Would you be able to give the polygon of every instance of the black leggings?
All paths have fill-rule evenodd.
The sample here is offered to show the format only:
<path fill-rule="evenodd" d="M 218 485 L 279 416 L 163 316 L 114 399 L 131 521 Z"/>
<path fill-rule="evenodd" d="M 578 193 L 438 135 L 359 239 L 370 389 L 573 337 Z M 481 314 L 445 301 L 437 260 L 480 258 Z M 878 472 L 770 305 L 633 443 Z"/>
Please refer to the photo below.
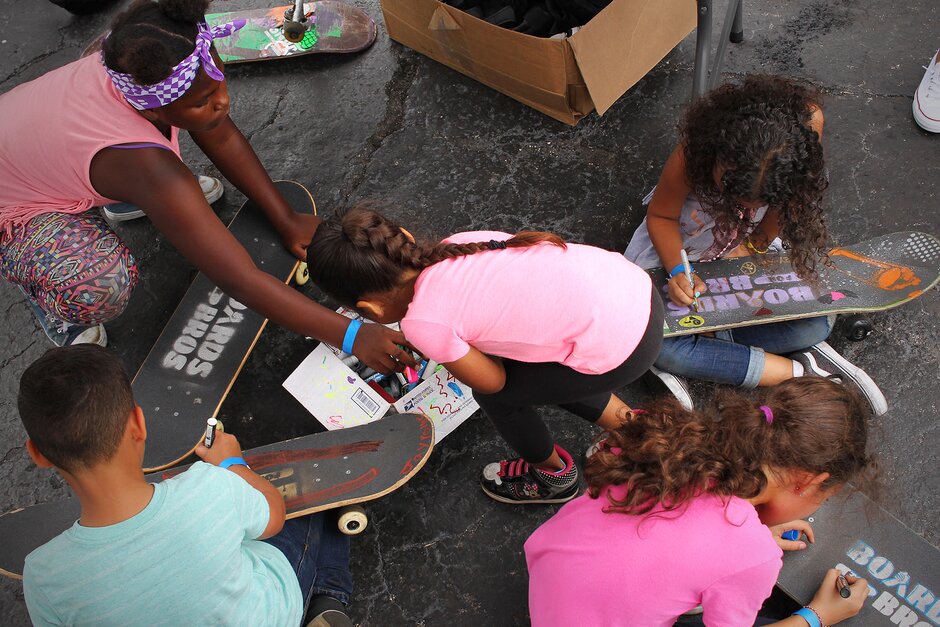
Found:
<path fill-rule="evenodd" d="M 502 361 L 506 371 L 506 382 L 501 390 L 493 394 L 474 393 L 474 398 L 484 410 L 504 440 L 528 463 L 539 463 L 550 457 L 554 450 L 554 441 L 547 427 L 535 409 L 539 405 L 556 405 L 594 423 L 600 418 L 614 391 L 634 381 L 653 365 L 659 354 L 663 338 L 663 305 L 658 293 L 654 289 L 651 293 L 651 310 L 647 328 L 638 346 L 622 364 L 604 374 L 592 375 L 581 373 L 557 362 L 529 363 L 504 358 Z"/>

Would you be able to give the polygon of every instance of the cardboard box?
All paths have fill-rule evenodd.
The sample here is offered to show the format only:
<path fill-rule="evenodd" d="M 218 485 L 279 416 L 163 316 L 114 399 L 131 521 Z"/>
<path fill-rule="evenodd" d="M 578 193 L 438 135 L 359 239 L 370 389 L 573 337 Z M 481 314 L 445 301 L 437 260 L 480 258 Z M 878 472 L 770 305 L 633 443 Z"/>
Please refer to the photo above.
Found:
<path fill-rule="evenodd" d="M 637 82 L 696 26 L 696 3 L 692 0 L 615 0 L 572 37 L 559 40 L 529 36 L 492 25 L 436 0 L 380 0 L 387 28 L 391 38 L 560 121 L 571 125 L 595 109 L 602 115 L 628 89 Z"/>

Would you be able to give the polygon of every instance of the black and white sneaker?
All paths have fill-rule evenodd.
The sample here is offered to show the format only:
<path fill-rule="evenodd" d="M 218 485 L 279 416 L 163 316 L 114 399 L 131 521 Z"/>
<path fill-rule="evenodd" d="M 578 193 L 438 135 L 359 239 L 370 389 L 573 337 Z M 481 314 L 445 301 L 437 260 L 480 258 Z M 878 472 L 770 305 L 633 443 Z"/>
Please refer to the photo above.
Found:
<path fill-rule="evenodd" d="M 556 472 L 548 472 L 535 468 L 520 458 L 492 463 L 484 467 L 480 480 L 483 491 L 494 500 L 511 504 L 541 504 L 564 503 L 576 497 L 579 491 L 578 470 L 570 455 L 556 444 L 556 450 L 565 463 L 565 468 Z"/>
<path fill-rule="evenodd" d="M 44 311 L 21 285 L 20 290 L 24 294 L 27 303 L 47 337 L 57 346 L 61 347 L 82 344 L 95 344 L 103 347 L 107 347 L 107 334 L 103 325 L 83 326 L 63 321 Z"/>
<path fill-rule="evenodd" d="M 332 597 L 325 595 L 319 595 L 312 599 L 307 611 L 307 619 L 306 627 L 354 627 L 354 624 L 345 612 L 345 606 L 338 600 Z"/>
<path fill-rule="evenodd" d="M 856 389 L 868 402 L 876 416 L 880 416 L 887 412 L 888 407 L 886 399 L 877 385 L 865 371 L 849 362 L 826 342 L 821 342 L 806 350 L 788 355 L 790 359 L 798 362 L 803 366 L 805 374 L 833 378 L 845 385 L 853 385 Z"/>
<path fill-rule="evenodd" d="M 676 398 L 685 409 L 690 410 L 694 409 L 692 398 L 686 381 L 684 378 L 651 366 L 648 372 L 647 380 L 654 382 L 654 385 L 665 387 L 666 390 Z"/>

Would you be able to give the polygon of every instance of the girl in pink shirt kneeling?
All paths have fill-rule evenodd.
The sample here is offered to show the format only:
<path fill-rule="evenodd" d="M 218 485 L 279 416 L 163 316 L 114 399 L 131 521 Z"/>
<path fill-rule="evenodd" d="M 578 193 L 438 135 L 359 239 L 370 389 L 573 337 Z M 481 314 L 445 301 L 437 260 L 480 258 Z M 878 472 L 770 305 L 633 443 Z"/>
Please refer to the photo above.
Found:
<path fill-rule="evenodd" d="M 532 534 L 525 545 L 529 576 L 529 607 L 533 625 L 575 625 L 647 627 L 672 626 L 678 616 L 701 604 L 705 626 L 752 626 L 764 600 L 769 596 L 781 567 L 781 549 L 800 550 L 805 543 L 781 539 L 783 532 L 796 529 L 814 541 L 812 529 L 804 520 L 848 481 L 863 477 L 873 464 L 866 452 L 868 407 L 855 392 L 826 378 L 807 377 L 788 380 L 765 391 L 759 404 L 731 391 L 721 392 L 705 412 L 686 411 L 675 398 L 662 399 L 609 432 L 585 466 L 588 493 L 568 504 Z M 775 625 L 794 627 L 831 625 L 856 614 L 867 597 L 867 582 L 847 576 L 852 594 L 845 600 L 838 593 L 835 569 L 829 571 L 810 605 Z"/>
<path fill-rule="evenodd" d="M 316 284 L 335 299 L 379 323 L 399 322 L 408 341 L 427 357 L 442 364 L 475 392 L 474 396 L 506 441 L 522 457 L 486 465 L 480 478 L 483 489 L 491 498 L 508 503 L 557 503 L 573 499 L 578 493 L 578 471 L 569 454 L 556 444 L 534 406 L 555 404 L 608 430 L 617 427 L 630 410 L 613 392 L 636 379 L 656 360 L 662 341 L 663 306 L 646 273 L 621 255 L 589 246 L 565 243 L 556 235 L 538 232 L 517 233 L 475 232 L 457 234 L 439 243 L 417 243 L 409 233 L 374 210 L 358 206 L 321 223 L 308 249 L 309 269 Z"/>
<path fill-rule="evenodd" d="M 262 210 L 285 248 L 300 260 L 320 219 L 295 210 L 283 196 L 228 113 L 230 103 L 223 62 L 214 48 L 213 39 L 229 37 L 245 25 L 245 19 L 210 27 L 204 18 L 210 0 L 137 0 L 115 19 L 99 53 L 92 54 L 0 94 L 0 276 L 20 287 L 50 339 L 58 345 L 107 342 L 103 324 L 123 313 L 140 274 L 133 256 L 95 207 L 104 206 L 107 217 L 120 220 L 145 214 L 173 247 L 228 295 L 270 320 L 301 334 L 336 343 L 344 336 L 349 320 L 302 296 L 259 267 L 209 206 L 206 193 L 180 158 L 179 133 L 184 129 L 219 171 Z M 361 333 L 354 349 L 359 358 L 379 371 L 403 367 L 388 357 L 403 336 L 377 324 Z"/>

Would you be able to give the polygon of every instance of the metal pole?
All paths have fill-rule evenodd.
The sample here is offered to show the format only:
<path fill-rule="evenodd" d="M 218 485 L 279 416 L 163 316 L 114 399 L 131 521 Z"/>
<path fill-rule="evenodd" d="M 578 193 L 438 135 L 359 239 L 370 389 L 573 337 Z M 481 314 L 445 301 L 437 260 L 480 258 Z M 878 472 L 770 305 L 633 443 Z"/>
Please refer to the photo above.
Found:
<path fill-rule="evenodd" d="M 693 72 L 692 100 L 705 94 L 707 84 L 712 32 L 712 0 L 697 0 L 697 21 L 695 58 Z"/>
<path fill-rule="evenodd" d="M 741 10 L 741 0 L 729 0 L 728 8 L 726 14 L 722 27 L 722 32 L 713 64 L 707 87 L 710 90 L 717 86 L 720 76 L 720 70 L 723 60 L 736 14 Z"/>
<path fill-rule="evenodd" d="M 743 25 L 743 0 L 738 0 L 738 6 L 734 16 L 733 27 L 730 36 L 730 41 L 733 43 L 740 43 L 744 40 Z"/>

